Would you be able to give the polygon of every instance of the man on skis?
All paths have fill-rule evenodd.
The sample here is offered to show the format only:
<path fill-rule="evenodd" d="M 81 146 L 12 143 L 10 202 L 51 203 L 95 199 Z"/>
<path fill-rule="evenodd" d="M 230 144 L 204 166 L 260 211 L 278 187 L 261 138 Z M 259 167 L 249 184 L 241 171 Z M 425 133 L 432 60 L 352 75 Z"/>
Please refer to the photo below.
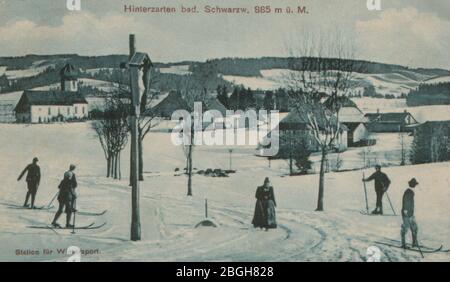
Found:
<path fill-rule="evenodd" d="M 40 182 L 41 176 L 40 167 L 36 164 L 38 163 L 38 159 L 39 158 L 35 157 L 32 162 L 31 164 L 27 165 L 18 178 L 17 181 L 20 181 L 25 174 L 26 172 L 27 174 L 26 179 L 28 191 L 27 190 L 25 201 L 23 206 L 28 208 L 28 201 L 31 195 L 31 204 L 30 208 L 33 209 L 35 203 L 35 199 Z"/>
<path fill-rule="evenodd" d="M 414 215 L 414 197 L 415 193 L 414 193 L 413 189 L 419 184 L 415 178 L 408 181 L 409 187 L 404 193 L 402 201 L 402 217 L 403 223 L 401 226 L 401 234 L 402 248 L 406 248 L 405 236 L 410 228 L 412 235 L 412 247 L 418 247 L 418 243 L 417 238 L 418 227 Z"/>
<path fill-rule="evenodd" d="M 376 204 L 376 209 L 372 211 L 372 214 L 377 214 L 382 215 L 383 213 L 382 200 L 384 194 L 388 189 L 391 182 L 387 175 L 385 173 L 381 172 L 381 166 L 376 164 L 375 169 L 377 171 L 367 178 L 363 179 L 364 182 L 375 180 Z"/>
<path fill-rule="evenodd" d="M 52 225 L 57 228 L 62 228 L 57 222 L 61 214 L 65 211 L 66 215 L 66 228 L 72 228 L 75 226 L 71 224 L 71 216 L 73 212 L 76 212 L 75 206 L 76 198 L 76 194 L 75 190 L 77 186 L 76 176 L 74 172 L 76 167 L 74 165 L 70 165 L 70 169 L 64 174 L 64 178 L 59 185 L 59 193 L 58 197 L 59 207 L 57 211 L 53 220 Z"/>

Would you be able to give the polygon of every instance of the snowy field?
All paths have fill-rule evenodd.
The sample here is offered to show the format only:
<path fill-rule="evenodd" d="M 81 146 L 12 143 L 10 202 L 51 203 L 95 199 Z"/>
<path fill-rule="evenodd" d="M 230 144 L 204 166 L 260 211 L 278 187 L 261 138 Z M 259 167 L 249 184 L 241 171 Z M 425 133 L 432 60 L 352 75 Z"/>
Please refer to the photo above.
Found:
<path fill-rule="evenodd" d="M 360 91 L 364 86 L 373 85 L 378 94 L 386 95 L 389 94 L 397 97 L 403 94 L 407 94 L 411 90 L 416 88 L 419 84 L 428 79 L 432 79 L 433 77 L 420 74 L 408 71 L 402 71 L 404 72 L 392 73 L 372 74 L 354 73 L 352 80 L 353 79 L 359 86 Z M 243 76 L 223 75 L 222 78 L 237 85 L 242 85 L 253 89 L 270 90 L 274 90 L 278 88 L 288 86 L 292 80 L 299 77 L 299 73 L 295 71 L 284 69 L 268 69 L 260 71 L 260 76 L 247 77 Z M 444 77 L 445 78 L 440 78 L 436 81 L 444 81 L 448 78 Z M 434 82 L 434 80 L 430 80 L 430 83 Z"/>
<path fill-rule="evenodd" d="M 365 206 L 361 180 L 362 171 L 326 174 L 325 212 L 315 212 L 318 175 L 288 177 L 284 162 L 273 162 L 269 168 L 267 160 L 254 156 L 254 147 L 233 147 L 232 168 L 238 172 L 223 179 L 196 175 L 193 179 L 193 197 L 185 197 L 187 177 L 174 172 L 175 168 L 183 169 L 185 162 L 182 148 L 171 145 L 169 134 L 160 132 L 150 134 L 145 141 L 145 181 L 141 185 L 141 210 L 142 242 L 129 242 L 130 216 L 130 191 L 127 180 L 117 181 L 105 179 L 105 163 L 102 151 L 89 123 L 74 124 L 28 125 L 12 125 L 0 124 L 0 177 L 2 181 L 0 188 L 0 261 L 65 261 L 69 256 L 56 254 L 28 256 L 15 256 L 16 249 L 35 250 L 65 248 L 74 245 L 87 250 L 99 250 L 99 254 L 82 256 L 83 261 L 366 261 L 366 249 L 379 241 L 399 240 L 401 218 L 397 216 L 365 216 L 359 213 Z M 443 244 L 445 249 L 450 248 L 450 224 L 449 163 L 385 168 L 392 182 L 389 194 L 398 214 L 402 195 L 411 177 L 416 177 L 420 183 L 416 193 L 416 216 L 419 226 L 419 239 L 423 245 L 434 247 Z M 33 156 L 38 156 L 43 176 L 37 198 L 37 205 L 46 205 L 56 192 L 60 178 L 70 163 L 77 163 L 78 195 L 78 210 L 83 211 L 98 211 L 109 209 L 105 215 L 97 217 L 77 216 L 77 223 L 83 225 L 92 222 L 100 223 L 107 222 L 106 226 L 97 230 L 80 230 L 73 234 L 66 230 L 53 231 L 32 229 L 26 226 L 50 224 L 55 211 L 34 211 L 8 208 L 7 203 L 23 203 L 26 183 L 16 181 L 18 174 Z M 256 187 L 262 184 L 265 176 L 269 176 L 274 186 L 277 203 L 278 229 L 266 232 L 253 229 L 251 223 L 255 200 L 254 195 Z M 194 167 L 198 169 L 215 168 L 229 169 L 229 147 L 217 147 L 197 146 L 194 152 Z M 425 254 L 425 260 L 417 253 L 379 245 L 382 261 L 450 261 L 450 253 Z M 205 197 L 208 201 L 210 217 L 220 224 L 218 228 L 193 228 L 203 218 Z M 128 175 L 128 148 L 122 158 L 122 175 Z M 375 199 L 373 184 L 368 183 L 369 205 L 373 209 Z M 389 206 L 385 198 L 385 213 L 390 214 Z M 368 169 L 366 175 L 373 171 Z"/>

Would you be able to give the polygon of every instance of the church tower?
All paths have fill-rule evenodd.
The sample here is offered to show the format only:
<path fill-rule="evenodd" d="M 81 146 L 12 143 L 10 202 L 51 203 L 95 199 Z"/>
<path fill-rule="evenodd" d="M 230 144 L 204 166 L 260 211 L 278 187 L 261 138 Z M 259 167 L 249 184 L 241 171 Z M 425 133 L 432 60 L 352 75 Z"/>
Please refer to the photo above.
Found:
<path fill-rule="evenodd" d="M 63 91 L 76 92 L 78 91 L 78 79 L 79 71 L 72 64 L 68 63 L 62 68 L 60 72 L 61 84 L 61 90 Z"/>

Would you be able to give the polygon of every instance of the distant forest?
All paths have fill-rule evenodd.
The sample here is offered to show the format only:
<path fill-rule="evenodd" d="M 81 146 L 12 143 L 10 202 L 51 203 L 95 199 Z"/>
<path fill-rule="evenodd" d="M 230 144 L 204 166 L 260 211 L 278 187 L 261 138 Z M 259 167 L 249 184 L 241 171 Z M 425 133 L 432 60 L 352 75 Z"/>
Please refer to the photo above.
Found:
<path fill-rule="evenodd" d="M 81 56 L 74 54 L 61 54 L 59 55 L 30 55 L 19 57 L 0 57 L 0 66 L 4 66 L 9 70 L 25 70 L 34 67 L 49 66 L 46 70 L 34 76 L 9 80 L 5 75 L 0 76 L 0 92 L 3 93 L 40 87 L 59 82 L 59 71 L 67 62 L 82 70 L 91 69 L 103 69 L 93 75 L 83 71 L 80 77 L 84 77 L 116 82 L 120 64 L 128 60 L 128 55 L 86 56 Z M 192 73 L 191 78 L 197 80 L 211 90 L 215 90 L 218 85 L 228 86 L 230 90 L 231 83 L 224 80 L 217 74 L 243 76 L 260 76 L 263 69 L 291 69 L 302 60 L 308 60 L 308 58 L 296 58 L 264 57 L 262 58 L 231 58 L 213 59 L 202 62 L 186 61 L 174 63 L 160 63 L 154 62 L 154 83 L 151 87 L 158 91 L 166 91 L 179 88 L 185 81 L 182 75 L 158 72 L 158 68 L 165 68 L 178 65 L 189 65 L 189 69 Z M 439 76 L 450 75 L 450 71 L 439 69 L 411 69 L 403 66 L 362 61 L 356 61 L 356 68 L 362 73 L 379 73 L 412 71 L 416 73 L 433 76 Z M 312 62 L 310 67 L 313 71 L 315 67 Z M 88 92 L 93 92 L 87 89 Z"/>
<path fill-rule="evenodd" d="M 410 106 L 435 105 L 450 105 L 450 81 L 445 83 L 429 84 L 422 84 L 416 89 L 411 91 L 407 97 L 407 105 Z"/>

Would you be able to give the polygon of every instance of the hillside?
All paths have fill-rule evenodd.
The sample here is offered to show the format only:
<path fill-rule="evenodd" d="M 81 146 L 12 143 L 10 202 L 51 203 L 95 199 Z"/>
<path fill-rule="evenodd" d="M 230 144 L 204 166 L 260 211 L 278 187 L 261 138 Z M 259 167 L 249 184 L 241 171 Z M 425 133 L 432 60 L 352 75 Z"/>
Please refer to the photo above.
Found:
<path fill-rule="evenodd" d="M 224 85 L 235 84 L 255 89 L 270 90 L 286 86 L 285 75 L 291 72 L 292 58 L 264 57 L 262 58 L 226 58 L 209 60 L 205 62 L 199 62 L 187 61 L 171 63 L 162 63 L 154 62 L 154 69 L 158 76 L 157 83 L 153 86 L 164 91 L 177 87 L 181 76 L 193 74 L 202 74 L 206 70 L 212 74 L 216 74 L 215 84 L 219 83 Z M 0 57 L 0 93 L 12 92 L 55 84 L 59 82 L 58 70 L 65 64 L 69 62 L 81 69 L 83 77 L 104 81 L 114 81 L 114 76 L 120 64 L 128 59 L 126 55 L 90 56 L 81 56 L 74 54 L 62 54 L 58 55 L 29 55 L 21 57 Z M 359 87 L 355 92 L 360 92 L 368 85 L 374 85 L 377 95 L 401 96 L 418 87 L 422 82 L 443 77 L 450 76 L 450 71 L 439 69 L 412 68 L 396 65 L 362 61 L 354 61 L 361 71 L 355 74 L 355 82 Z"/>

